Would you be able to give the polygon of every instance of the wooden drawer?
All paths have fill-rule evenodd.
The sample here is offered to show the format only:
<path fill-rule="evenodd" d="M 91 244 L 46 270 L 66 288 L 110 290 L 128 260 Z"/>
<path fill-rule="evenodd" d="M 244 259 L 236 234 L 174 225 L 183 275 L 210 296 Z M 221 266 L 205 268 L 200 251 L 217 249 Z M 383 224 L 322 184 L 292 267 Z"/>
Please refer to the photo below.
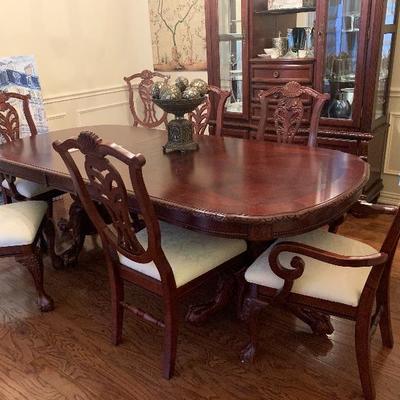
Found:
<path fill-rule="evenodd" d="M 300 64 L 293 63 L 289 64 L 267 63 L 260 64 L 251 64 L 251 78 L 252 82 L 263 82 L 275 85 L 289 82 L 290 81 L 296 81 L 302 84 L 312 83 L 313 79 L 313 63 L 298 63 Z"/>

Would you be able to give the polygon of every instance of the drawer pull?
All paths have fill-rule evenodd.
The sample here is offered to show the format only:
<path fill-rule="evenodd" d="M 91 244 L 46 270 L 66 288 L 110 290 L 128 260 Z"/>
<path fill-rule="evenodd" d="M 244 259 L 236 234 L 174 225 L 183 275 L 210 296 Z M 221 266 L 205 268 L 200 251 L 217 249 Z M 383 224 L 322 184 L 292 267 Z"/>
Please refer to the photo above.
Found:
<path fill-rule="evenodd" d="M 274 71 L 273 74 L 274 79 L 275 78 L 279 78 L 280 76 L 280 72 L 278 71 Z"/>

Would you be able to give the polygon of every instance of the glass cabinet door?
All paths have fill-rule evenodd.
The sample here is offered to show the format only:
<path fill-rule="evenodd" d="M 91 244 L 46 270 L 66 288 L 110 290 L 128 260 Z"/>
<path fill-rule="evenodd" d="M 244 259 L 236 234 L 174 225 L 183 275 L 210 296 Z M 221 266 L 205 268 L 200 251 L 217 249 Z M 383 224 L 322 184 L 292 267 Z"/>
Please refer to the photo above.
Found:
<path fill-rule="evenodd" d="M 237 113 L 241 114 L 243 111 L 243 57 L 244 37 L 242 23 L 242 0 L 218 0 L 219 46 L 219 63 L 220 85 L 223 90 L 230 90 L 232 94 L 226 105 L 226 111 L 233 113 Z"/>
<path fill-rule="evenodd" d="M 361 104 L 361 99 L 357 98 L 358 87 L 361 87 L 361 76 L 362 70 L 364 49 L 362 48 L 365 34 L 362 30 L 363 24 L 362 17 L 367 14 L 364 9 L 369 3 L 364 0 L 327 0 L 327 8 L 324 61 L 322 90 L 331 96 L 322 113 L 323 117 L 332 119 L 349 120 L 349 125 L 355 118 L 358 105 Z"/>
<path fill-rule="evenodd" d="M 379 65 L 374 106 L 374 115 L 375 121 L 386 116 L 388 99 L 389 97 L 390 69 L 393 55 L 393 45 L 396 32 L 396 11 L 397 0 L 387 0 L 386 9 L 384 17 L 384 22 L 383 35 L 381 43 L 381 48 L 380 63 Z"/>

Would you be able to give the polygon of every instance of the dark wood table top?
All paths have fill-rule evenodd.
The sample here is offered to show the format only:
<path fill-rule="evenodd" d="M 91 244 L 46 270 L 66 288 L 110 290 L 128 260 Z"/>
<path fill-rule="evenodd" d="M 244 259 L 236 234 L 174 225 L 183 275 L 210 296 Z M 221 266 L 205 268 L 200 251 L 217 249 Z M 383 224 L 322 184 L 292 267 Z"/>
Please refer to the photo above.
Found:
<path fill-rule="evenodd" d="M 260 142 L 241 139 L 206 136 L 195 137 L 201 147 L 198 152 L 163 154 L 162 146 L 166 141 L 166 135 L 164 131 L 113 125 L 103 125 L 90 127 L 69 129 L 23 139 L 10 144 L 0 146 L 0 171 L 41 183 L 63 190 L 73 192 L 72 184 L 62 160 L 52 147 L 52 142 L 57 139 L 63 140 L 76 135 L 83 130 L 91 130 L 107 141 L 113 141 L 133 152 L 143 154 L 147 161 L 144 167 L 144 178 L 150 195 L 160 218 L 192 229 L 229 236 L 240 237 L 252 240 L 268 240 L 275 237 L 287 236 L 317 228 L 339 217 L 358 199 L 369 176 L 369 165 L 357 157 L 333 150 L 292 145 L 281 145 L 269 142 Z"/>

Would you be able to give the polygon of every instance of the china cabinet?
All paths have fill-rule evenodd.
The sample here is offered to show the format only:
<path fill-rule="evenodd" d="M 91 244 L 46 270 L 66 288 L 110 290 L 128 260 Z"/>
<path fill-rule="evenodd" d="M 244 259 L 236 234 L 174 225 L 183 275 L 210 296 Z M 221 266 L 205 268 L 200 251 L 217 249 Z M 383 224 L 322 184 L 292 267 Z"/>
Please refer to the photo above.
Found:
<path fill-rule="evenodd" d="M 260 116 L 259 92 L 294 80 L 331 96 L 323 110 L 319 133 L 319 146 L 337 149 L 365 157 L 371 165 L 371 177 L 365 189 L 365 195 L 368 200 L 376 200 L 382 187 L 381 174 L 388 123 L 387 107 L 397 28 L 398 0 L 260 0 L 205 0 L 206 11 L 208 68 L 209 83 L 232 91 L 232 97 L 227 103 L 224 119 L 224 134 L 238 137 L 253 138 Z M 265 132 L 272 141 L 275 137 L 272 125 Z M 303 123 L 303 132 L 306 137 L 308 118 L 306 112 Z"/>

